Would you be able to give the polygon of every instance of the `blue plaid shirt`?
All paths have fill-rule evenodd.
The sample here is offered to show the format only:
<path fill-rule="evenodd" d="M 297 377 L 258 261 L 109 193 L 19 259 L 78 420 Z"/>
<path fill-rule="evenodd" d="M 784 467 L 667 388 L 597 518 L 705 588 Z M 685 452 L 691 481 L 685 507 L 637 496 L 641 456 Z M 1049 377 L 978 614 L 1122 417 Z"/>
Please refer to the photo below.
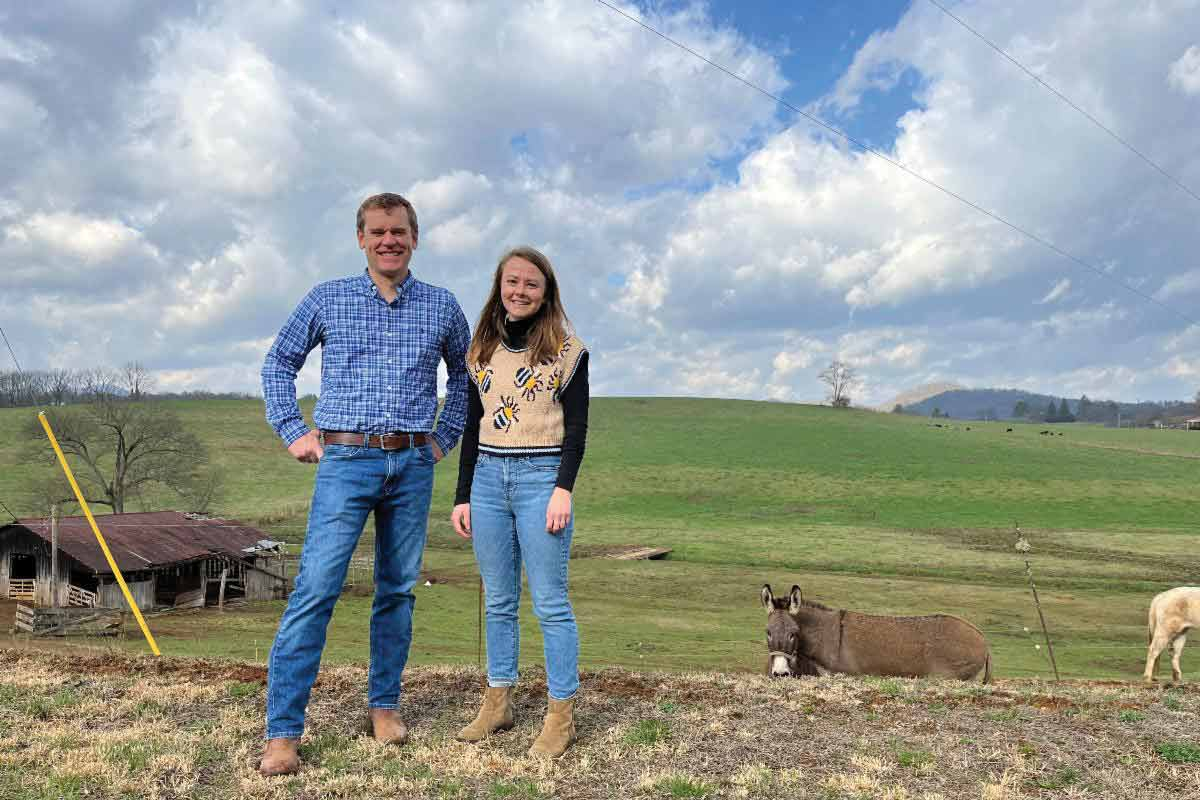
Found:
<path fill-rule="evenodd" d="M 451 291 L 416 280 L 411 273 L 397 287 L 398 297 L 389 304 L 381 296 L 366 270 L 361 275 L 320 283 L 305 296 L 285 324 L 267 354 L 261 373 L 267 420 L 288 446 L 308 431 L 296 399 L 295 378 L 314 346 L 322 345 L 321 388 L 313 419 L 319 429 L 371 433 L 430 432 L 444 454 L 456 446 L 465 425 L 468 380 L 465 359 L 470 339 L 469 324 Z M 437 369 L 439 358 L 447 364 L 446 400 L 434 431 L 437 414 Z"/>

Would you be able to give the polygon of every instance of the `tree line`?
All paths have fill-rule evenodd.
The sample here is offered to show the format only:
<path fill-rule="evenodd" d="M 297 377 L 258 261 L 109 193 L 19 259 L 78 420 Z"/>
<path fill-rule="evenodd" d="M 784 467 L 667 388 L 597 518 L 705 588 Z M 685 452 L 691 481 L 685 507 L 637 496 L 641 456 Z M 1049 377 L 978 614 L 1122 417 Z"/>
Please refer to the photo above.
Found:
<path fill-rule="evenodd" d="M 93 397 L 112 395 L 137 400 L 154 399 L 247 399 L 255 396 L 245 393 L 217 393 L 206 391 L 167 392 L 157 391 L 151 372 L 138 362 L 130 362 L 119 368 L 57 369 L 36 371 L 0 370 L 0 408 L 51 406 L 61 406 L 92 402 Z"/>

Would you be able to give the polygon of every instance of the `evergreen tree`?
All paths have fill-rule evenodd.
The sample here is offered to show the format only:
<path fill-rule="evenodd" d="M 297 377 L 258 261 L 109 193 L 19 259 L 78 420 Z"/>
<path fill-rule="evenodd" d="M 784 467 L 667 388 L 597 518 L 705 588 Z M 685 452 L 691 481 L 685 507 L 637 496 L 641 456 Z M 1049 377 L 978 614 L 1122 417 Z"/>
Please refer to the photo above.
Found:
<path fill-rule="evenodd" d="M 1025 400 L 1018 400 L 1014 406 L 1012 414 L 1013 418 L 1025 418 L 1028 414 L 1028 407 Z"/>
<path fill-rule="evenodd" d="M 1064 397 L 1060 403 L 1058 410 L 1058 416 L 1064 419 L 1068 418 L 1070 415 L 1069 405 Z"/>

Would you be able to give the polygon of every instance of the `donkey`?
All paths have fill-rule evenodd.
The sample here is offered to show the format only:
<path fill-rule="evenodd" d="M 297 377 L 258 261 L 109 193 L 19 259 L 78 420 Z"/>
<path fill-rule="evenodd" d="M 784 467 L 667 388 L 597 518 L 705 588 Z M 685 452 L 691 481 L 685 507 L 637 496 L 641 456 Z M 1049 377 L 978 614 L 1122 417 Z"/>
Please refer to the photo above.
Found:
<path fill-rule="evenodd" d="M 803 599 L 800 587 L 794 584 L 787 598 L 776 599 L 767 583 L 761 590 L 761 601 L 768 613 L 769 673 L 773 676 L 796 674 L 795 670 L 809 664 L 819 674 L 836 673 L 910 677 L 943 676 L 966 680 L 980 678 L 985 685 L 991 681 L 991 660 L 989 647 L 983 633 L 961 618 L 943 614 L 911 617 L 879 616 L 834 609 Z"/>
<path fill-rule="evenodd" d="M 1153 682 L 1159 658 L 1163 650 L 1169 645 L 1174 646 L 1171 662 L 1174 683 L 1182 683 L 1180 659 L 1188 631 L 1193 627 L 1200 624 L 1200 587 L 1178 587 L 1158 594 L 1151 603 L 1148 615 L 1148 654 L 1143 678 L 1146 683 Z"/>

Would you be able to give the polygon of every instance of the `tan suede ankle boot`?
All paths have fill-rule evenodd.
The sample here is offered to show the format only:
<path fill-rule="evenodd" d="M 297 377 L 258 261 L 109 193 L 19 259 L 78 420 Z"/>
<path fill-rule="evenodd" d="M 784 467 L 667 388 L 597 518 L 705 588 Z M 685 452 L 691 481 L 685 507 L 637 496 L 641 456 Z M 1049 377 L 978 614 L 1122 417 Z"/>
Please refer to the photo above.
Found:
<path fill-rule="evenodd" d="M 296 773 L 299 769 L 300 762 L 298 754 L 299 739 L 293 738 L 274 738 L 267 741 L 264 753 L 259 766 L 259 771 L 262 776 L 267 777 Z"/>
<path fill-rule="evenodd" d="M 574 698 L 566 700 L 556 700 L 549 697 L 547 712 L 541 732 L 529 750 L 529 755 L 545 755 L 556 758 L 562 755 L 576 740 L 576 734 L 573 718 Z"/>
<path fill-rule="evenodd" d="M 484 694 L 482 705 L 473 722 L 461 729 L 457 736 L 460 741 L 474 742 L 481 741 L 497 731 L 512 729 L 514 722 L 512 700 L 513 687 L 487 687 Z"/>

